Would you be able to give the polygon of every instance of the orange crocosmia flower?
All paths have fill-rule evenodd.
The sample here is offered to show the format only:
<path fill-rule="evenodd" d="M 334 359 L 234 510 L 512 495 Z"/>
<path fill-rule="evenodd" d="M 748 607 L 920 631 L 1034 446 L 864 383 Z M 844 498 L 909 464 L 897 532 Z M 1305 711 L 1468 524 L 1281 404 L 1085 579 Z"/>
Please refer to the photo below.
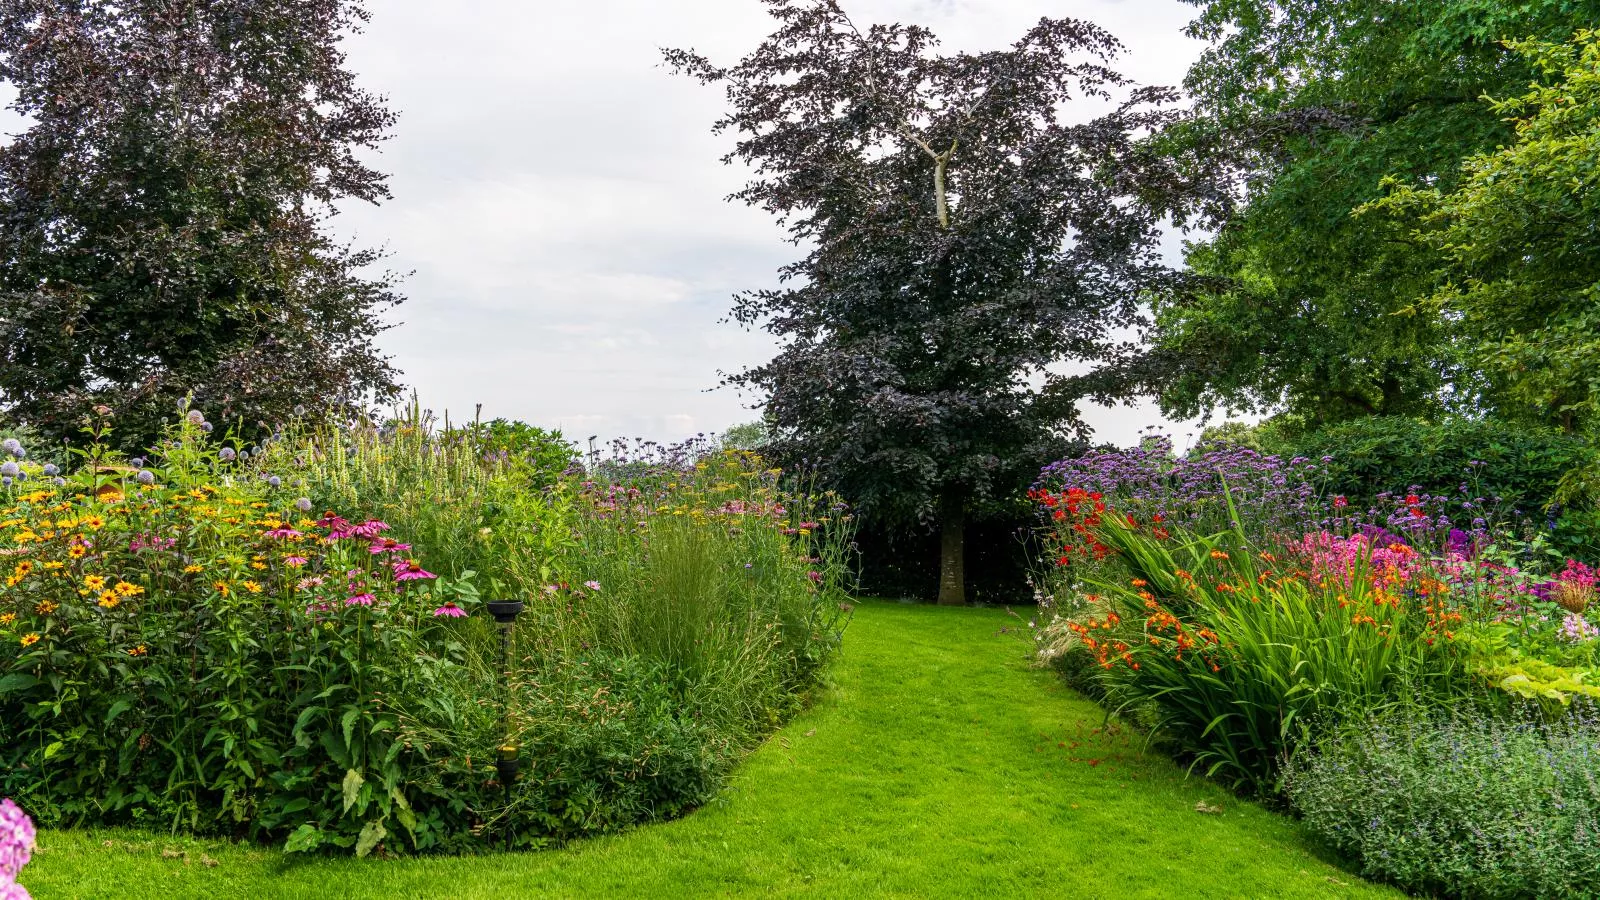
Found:
<path fill-rule="evenodd" d="M 1132 586 L 1141 588 L 1147 586 L 1147 582 L 1142 579 L 1135 578 L 1131 582 Z"/>

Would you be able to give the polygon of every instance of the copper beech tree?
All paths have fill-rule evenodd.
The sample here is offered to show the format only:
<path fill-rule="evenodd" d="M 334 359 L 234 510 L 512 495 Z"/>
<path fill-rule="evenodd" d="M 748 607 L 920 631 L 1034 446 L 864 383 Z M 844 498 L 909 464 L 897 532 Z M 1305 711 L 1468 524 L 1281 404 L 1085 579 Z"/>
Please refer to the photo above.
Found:
<path fill-rule="evenodd" d="M 380 312 L 397 301 L 390 278 L 362 274 L 381 254 L 338 244 L 323 228 L 341 198 L 377 202 L 388 196 L 384 177 L 359 158 L 381 141 L 395 117 L 347 71 L 339 40 L 367 18 L 352 0 L 125 0 L 0 0 L 0 76 L 17 92 L 10 107 L 29 121 L 22 133 L 0 149 L 0 411 L 58 439 L 75 436 L 84 411 L 100 403 L 114 408 L 124 440 L 149 438 L 187 393 L 217 421 L 241 422 L 251 435 L 302 405 L 315 410 L 336 402 L 392 391 L 395 372 L 373 347 Z"/>
<path fill-rule="evenodd" d="M 1161 161 L 1141 153 L 1136 139 L 1167 121 L 1170 90 L 1136 87 L 1105 65 L 1122 48 L 1112 34 L 1075 19 L 1042 19 L 1008 49 L 942 55 L 933 33 L 915 25 L 856 25 L 836 0 L 765 0 L 778 29 L 741 61 L 724 67 L 691 50 L 666 50 L 666 61 L 675 71 L 725 88 L 729 110 L 713 127 L 738 137 L 724 161 L 748 164 L 754 179 L 731 197 L 777 215 L 807 255 L 781 270 L 782 288 L 738 294 L 731 317 L 747 327 L 759 324 L 782 341 L 774 360 L 727 377 L 732 384 L 762 392 L 772 433 L 765 452 L 811 468 L 880 523 L 937 522 L 941 537 L 940 603 L 964 603 L 964 529 L 976 505 L 1015 494 L 1033 478 L 1042 449 L 1085 430 L 1077 410 L 1077 380 L 1063 373 L 1125 355 L 1126 328 L 1139 322 L 1141 292 L 1170 275 L 1156 257 L 1157 222 L 1178 179 Z M 1070 101 L 1088 99 L 1102 114 L 1069 122 Z"/>

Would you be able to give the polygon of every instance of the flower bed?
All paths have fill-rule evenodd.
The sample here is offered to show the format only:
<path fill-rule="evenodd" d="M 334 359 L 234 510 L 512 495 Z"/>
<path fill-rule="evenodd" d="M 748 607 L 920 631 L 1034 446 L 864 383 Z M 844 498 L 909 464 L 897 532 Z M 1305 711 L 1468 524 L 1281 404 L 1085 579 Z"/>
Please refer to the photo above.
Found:
<path fill-rule="evenodd" d="M 0 593 L 0 787 L 48 826 L 83 822 L 139 823 L 365 853 L 532 846 L 680 812 L 709 798 L 733 760 L 799 704 L 839 633 L 839 549 L 848 538 L 839 511 L 804 522 L 807 500 L 785 496 L 757 461 L 739 456 L 655 469 L 647 504 L 617 505 L 633 488 L 558 474 L 547 490 L 529 491 L 527 467 L 487 458 L 465 436 L 431 433 L 423 422 L 385 432 L 330 428 L 252 448 L 212 441 L 204 418 L 192 411 L 150 460 L 117 461 L 97 445 L 70 476 L 19 463 L 0 515 L 6 586 Z M 527 602 L 503 657 L 484 601 L 511 596 Z M 518 756 L 520 777 L 495 767 L 498 756 Z"/>
<path fill-rule="evenodd" d="M 1428 891 L 1444 886 L 1506 896 L 1537 895 L 1560 880 L 1545 863 L 1520 869 L 1508 859 L 1509 845 L 1484 850 L 1473 873 L 1441 868 L 1471 857 L 1479 843 L 1460 841 L 1435 857 L 1397 849 L 1391 857 L 1337 810 L 1345 803 L 1383 806 L 1386 833 L 1399 834 L 1442 816 L 1461 792 L 1415 793 L 1410 781 L 1357 779 L 1353 755 L 1378 753 L 1371 741 L 1403 713 L 1418 744 L 1383 751 L 1396 767 L 1421 766 L 1422 749 L 1457 734 L 1500 735 L 1516 717 L 1567 724 L 1547 748 L 1556 769 L 1593 772 L 1592 748 L 1600 743 L 1592 716 L 1573 718 L 1568 710 L 1600 695 L 1600 622 L 1594 569 L 1578 560 L 1553 557 L 1525 524 L 1496 518 L 1492 503 L 1474 496 L 1466 479 L 1455 495 L 1382 495 L 1363 511 L 1318 490 L 1316 462 L 1265 457 L 1243 450 L 1216 450 L 1179 461 L 1161 441 L 1135 450 L 1097 454 L 1051 466 L 1033 493 L 1044 517 L 1051 559 L 1034 573 L 1044 620 L 1037 634 L 1041 657 L 1060 667 L 1081 687 L 1144 724 L 1191 766 L 1253 795 L 1293 800 L 1338 849 L 1359 853 L 1367 870 Z M 1580 856 L 1600 847 L 1600 805 L 1585 800 L 1561 817 L 1543 817 L 1519 795 L 1506 801 L 1515 821 L 1485 823 L 1485 833 L 1530 828 L 1533 841 L 1567 841 Z M 1451 791 L 1496 776 L 1484 767 L 1493 753 L 1468 757 Z M 1600 883 L 1583 876 L 1585 891 L 1600 890 Z M 1520 752 L 1531 758 L 1542 752 L 1529 743 Z M 1285 795 L 1285 770 L 1297 787 Z"/>

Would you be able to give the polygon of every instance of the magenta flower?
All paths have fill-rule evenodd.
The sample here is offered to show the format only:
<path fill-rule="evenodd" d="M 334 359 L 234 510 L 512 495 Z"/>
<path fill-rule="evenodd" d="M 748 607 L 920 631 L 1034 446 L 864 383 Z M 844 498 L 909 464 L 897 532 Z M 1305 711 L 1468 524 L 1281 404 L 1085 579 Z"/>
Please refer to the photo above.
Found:
<path fill-rule="evenodd" d="M 286 539 L 300 536 L 302 533 L 292 528 L 284 526 L 264 532 L 263 536 L 269 538 Z"/>
<path fill-rule="evenodd" d="M 297 568 L 305 565 L 309 562 L 306 558 L 298 556 L 289 556 L 284 559 L 284 563 L 290 567 Z"/>
<path fill-rule="evenodd" d="M 389 529 L 389 525 L 381 521 L 373 519 L 353 527 L 348 531 L 351 536 L 373 539 L 381 532 Z"/>
<path fill-rule="evenodd" d="M 369 552 L 374 555 L 386 553 L 399 553 L 411 549 L 411 545 L 400 542 L 392 538 L 381 538 L 374 541 L 369 548 Z"/>
<path fill-rule="evenodd" d="M 584 582 L 585 587 L 592 591 L 601 591 L 601 584 L 597 581 L 592 580 Z"/>
<path fill-rule="evenodd" d="M 465 617 L 468 613 L 453 602 L 448 602 L 432 611 L 432 615 L 436 617 L 442 616 L 451 617 Z"/>
<path fill-rule="evenodd" d="M 401 581 L 436 578 L 434 574 L 424 570 L 419 562 L 413 559 L 408 559 L 394 562 L 393 567 L 396 581 Z"/>
<path fill-rule="evenodd" d="M 298 583 L 298 588 L 303 591 L 311 590 L 324 584 L 324 580 L 322 576 L 313 576 L 301 579 Z"/>
<path fill-rule="evenodd" d="M 15 882 L 22 867 L 27 864 L 34 849 L 36 833 L 34 825 L 26 813 L 11 800 L 7 798 L 0 801 L 0 896 L 9 900 L 28 900 L 29 893 Z"/>
<path fill-rule="evenodd" d="M 350 606 L 354 605 L 371 606 L 375 603 L 376 597 L 370 593 L 360 593 L 347 598 L 346 605 Z"/>

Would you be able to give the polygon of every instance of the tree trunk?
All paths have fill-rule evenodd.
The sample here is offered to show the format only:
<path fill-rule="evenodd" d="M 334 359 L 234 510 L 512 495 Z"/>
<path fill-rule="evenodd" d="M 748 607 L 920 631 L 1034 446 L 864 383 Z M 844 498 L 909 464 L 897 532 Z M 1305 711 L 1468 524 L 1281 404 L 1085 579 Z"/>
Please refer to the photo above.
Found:
<path fill-rule="evenodd" d="M 938 601 L 939 605 L 965 605 L 964 578 L 964 550 L 965 498 L 959 491 L 949 490 L 942 497 L 940 512 L 941 538 L 941 569 Z"/>

